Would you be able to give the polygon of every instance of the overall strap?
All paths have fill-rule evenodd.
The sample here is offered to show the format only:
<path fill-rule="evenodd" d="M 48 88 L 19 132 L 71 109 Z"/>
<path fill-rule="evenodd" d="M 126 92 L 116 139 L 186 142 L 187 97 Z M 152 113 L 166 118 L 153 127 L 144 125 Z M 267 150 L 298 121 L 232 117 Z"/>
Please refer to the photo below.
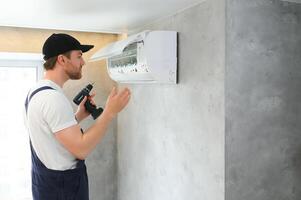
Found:
<path fill-rule="evenodd" d="M 31 153 L 32 157 L 31 155 L 32 163 L 32 168 L 37 168 L 37 166 L 41 166 L 42 168 L 45 167 L 43 163 L 40 161 L 35 152 L 32 145 L 30 137 L 29 140 Z M 33 96 L 39 92 L 45 90 L 50 89 L 54 90 L 55 89 L 49 86 L 44 86 L 42 87 L 41 87 L 33 91 L 29 97 L 29 92 L 28 94 L 25 101 L 25 107 L 26 113 L 27 115 L 28 107 L 29 103 Z"/>
<path fill-rule="evenodd" d="M 43 86 L 33 91 L 29 97 L 29 94 L 27 95 L 25 103 L 26 115 L 28 110 L 28 106 L 30 102 L 30 101 L 34 95 L 41 91 L 49 89 L 54 90 L 56 90 L 55 89 L 49 86 Z M 42 166 L 42 168 L 46 168 L 42 162 L 39 159 L 35 152 L 31 142 L 31 140 L 29 137 L 30 142 L 30 146 L 32 155 L 32 161 L 35 166 Z M 85 165 L 85 161 L 83 160 L 76 160 L 78 161 L 76 167 L 79 168 L 83 168 Z M 65 171 L 68 173 L 69 170 Z M 83 132 L 82 128 L 81 131 Z M 47 171 L 49 172 L 48 168 Z M 53 169 L 52 171 L 54 171 Z"/>
<path fill-rule="evenodd" d="M 28 105 L 30 101 L 35 94 L 39 92 L 47 89 L 51 89 L 53 90 L 55 89 L 49 86 L 45 86 L 41 87 L 32 92 L 30 96 L 28 98 L 28 94 L 25 101 L 25 106 L 26 112 L 27 114 L 28 106 Z"/>

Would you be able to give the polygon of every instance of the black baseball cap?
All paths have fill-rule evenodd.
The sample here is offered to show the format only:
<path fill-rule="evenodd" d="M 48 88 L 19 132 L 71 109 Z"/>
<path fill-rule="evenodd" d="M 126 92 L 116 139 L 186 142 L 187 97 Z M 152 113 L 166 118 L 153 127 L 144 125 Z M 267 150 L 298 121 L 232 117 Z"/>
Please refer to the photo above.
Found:
<path fill-rule="evenodd" d="M 44 56 L 44 60 L 46 60 L 50 58 L 67 52 L 73 50 L 81 50 L 83 53 L 88 51 L 94 47 L 94 45 L 82 45 L 78 40 L 71 36 L 67 34 L 61 33 L 54 33 L 46 40 L 43 46 L 42 51 Z"/>

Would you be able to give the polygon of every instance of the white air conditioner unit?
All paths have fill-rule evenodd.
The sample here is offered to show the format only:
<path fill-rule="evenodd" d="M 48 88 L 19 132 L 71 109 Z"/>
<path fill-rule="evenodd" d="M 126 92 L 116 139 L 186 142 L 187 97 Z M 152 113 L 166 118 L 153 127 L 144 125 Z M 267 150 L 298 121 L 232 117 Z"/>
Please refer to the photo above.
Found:
<path fill-rule="evenodd" d="M 107 67 L 110 77 L 117 82 L 134 83 L 156 82 L 159 83 L 177 83 L 177 32 L 171 31 L 146 31 L 130 36 L 126 39 L 112 43 L 103 48 L 98 51 L 91 57 L 91 61 L 107 59 Z"/>

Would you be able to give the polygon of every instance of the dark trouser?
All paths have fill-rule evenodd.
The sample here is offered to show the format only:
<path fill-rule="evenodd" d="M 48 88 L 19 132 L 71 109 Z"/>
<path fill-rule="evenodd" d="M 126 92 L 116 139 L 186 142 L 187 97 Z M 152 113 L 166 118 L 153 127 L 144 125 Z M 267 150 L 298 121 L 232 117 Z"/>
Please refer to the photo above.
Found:
<path fill-rule="evenodd" d="M 33 200 L 89 200 L 88 183 L 88 179 L 87 175 L 86 168 L 84 161 L 78 161 L 77 167 L 74 169 L 62 171 L 48 169 L 44 165 L 39 159 L 31 145 L 32 157 L 32 190 Z"/>

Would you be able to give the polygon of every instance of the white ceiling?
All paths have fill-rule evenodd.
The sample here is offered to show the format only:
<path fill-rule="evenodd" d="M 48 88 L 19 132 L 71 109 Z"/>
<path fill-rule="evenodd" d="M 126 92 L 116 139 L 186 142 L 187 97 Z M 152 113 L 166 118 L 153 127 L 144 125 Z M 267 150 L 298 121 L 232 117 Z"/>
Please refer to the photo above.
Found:
<path fill-rule="evenodd" d="M 26 27 L 33 28 L 40 28 L 64 30 L 89 31 L 92 32 L 101 32 L 120 33 L 135 29 L 139 27 L 183 10 L 204 1 L 205 0 L 83 0 L 10 0 L 1 0 L 0 22 L 0 26 Z"/>

